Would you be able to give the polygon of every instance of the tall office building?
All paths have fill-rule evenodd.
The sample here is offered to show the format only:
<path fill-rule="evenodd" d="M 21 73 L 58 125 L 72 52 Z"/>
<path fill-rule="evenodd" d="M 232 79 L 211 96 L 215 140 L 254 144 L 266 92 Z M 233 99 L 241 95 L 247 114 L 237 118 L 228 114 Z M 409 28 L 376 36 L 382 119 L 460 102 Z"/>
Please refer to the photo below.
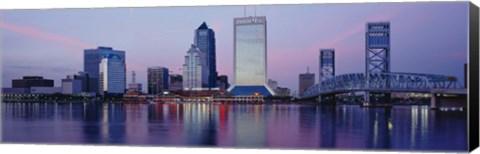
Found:
<path fill-rule="evenodd" d="M 168 68 L 163 67 L 159 66 L 155 66 L 157 67 L 149 67 L 147 71 L 148 81 L 147 79 L 148 90 L 148 94 L 152 95 L 156 95 L 163 92 L 164 91 L 169 89 L 169 72 Z"/>
<path fill-rule="evenodd" d="M 126 74 L 125 70 L 125 61 L 121 56 L 121 55 L 114 54 L 112 53 L 102 59 L 100 65 L 99 63 L 99 68 L 100 84 L 101 84 L 100 88 L 101 92 L 100 94 L 108 93 L 109 94 L 123 94 L 125 91 L 126 86 L 125 75 Z"/>
<path fill-rule="evenodd" d="M 125 72 L 122 76 L 123 76 L 123 81 L 124 81 L 123 85 L 127 86 L 126 85 L 126 62 L 125 51 L 116 50 L 112 50 L 114 49 L 110 47 L 99 47 L 95 49 L 85 49 L 84 52 L 84 72 L 89 74 L 90 77 L 97 78 L 100 80 L 101 76 L 100 78 L 99 72 L 100 70 L 99 65 L 104 57 L 108 57 L 108 56 L 113 54 L 118 56 L 122 61 L 122 63 L 125 65 L 121 68 L 125 69 L 122 71 Z M 101 85 L 99 84 L 97 92 L 100 92 Z"/>
<path fill-rule="evenodd" d="M 207 62 L 206 56 L 195 46 L 197 45 L 192 44 L 190 49 L 187 51 L 187 55 L 185 57 L 185 62 L 183 66 L 183 89 L 186 90 L 201 90 L 208 89 L 208 71 Z"/>
<path fill-rule="evenodd" d="M 299 97 L 302 97 L 304 92 L 310 87 L 314 85 L 315 83 L 315 74 L 309 72 L 308 68 L 307 71 L 307 72 L 303 74 L 299 74 L 299 87 L 298 91 Z"/>
<path fill-rule="evenodd" d="M 205 55 L 206 59 L 206 63 L 208 68 L 208 88 L 210 89 L 216 87 L 217 77 L 218 73 L 216 69 L 216 53 L 215 38 L 215 34 L 213 30 L 209 28 L 205 22 L 203 22 L 196 30 L 194 40 L 195 44 L 200 51 L 201 52 Z"/>
<path fill-rule="evenodd" d="M 320 49 L 319 64 L 319 78 L 318 82 L 320 83 L 322 81 L 335 76 L 335 55 L 334 57 L 335 50 L 333 49 Z"/>
<path fill-rule="evenodd" d="M 266 96 L 275 95 L 274 91 L 267 86 L 267 40 L 266 17 L 262 16 L 263 17 L 254 17 L 234 18 L 234 78 L 233 85 L 227 90 L 231 93 L 238 96 L 247 95 L 252 95 L 256 93 Z"/>

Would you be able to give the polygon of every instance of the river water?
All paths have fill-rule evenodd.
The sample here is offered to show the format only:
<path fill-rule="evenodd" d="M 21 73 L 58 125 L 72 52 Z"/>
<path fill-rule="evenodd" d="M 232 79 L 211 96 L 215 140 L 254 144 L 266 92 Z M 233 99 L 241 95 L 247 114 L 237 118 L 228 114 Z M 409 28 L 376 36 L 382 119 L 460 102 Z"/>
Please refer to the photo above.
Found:
<path fill-rule="evenodd" d="M 327 106 L 305 105 L 275 104 L 224 104 L 202 103 L 154 104 L 74 103 L 2 103 L 2 141 L 10 143 L 78 144 L 83 144 L 167 146 L 224 147 L 302 149 L 346 149 L 427 151 L 467 151 L 467 117 L 465 111 L 440 111 L 430 110 L 428 106 L 395 106 L 391 108 L 363 108 L 359 106 Z"/>

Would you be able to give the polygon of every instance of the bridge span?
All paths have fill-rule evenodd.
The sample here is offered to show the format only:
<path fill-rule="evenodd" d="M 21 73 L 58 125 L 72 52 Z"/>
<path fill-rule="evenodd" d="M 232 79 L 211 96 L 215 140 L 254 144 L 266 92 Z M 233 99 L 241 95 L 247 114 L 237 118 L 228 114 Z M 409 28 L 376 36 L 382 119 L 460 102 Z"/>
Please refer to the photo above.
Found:
<path fill-rule="evenodd" d="M 466 89 L 460 86 L 455 77 L 443 75 L 431 74 L 410 73 L 394 72 L 389 73 L 369 73 L 368 79 L 364 73 L 355 73 L 339 75 L 322 81 L 306 90 L 302 99 L 310 99 L 319 98 L 319 102 L 323 96 L 331 96 L 336 94 L 358 92 L 365 92 L 369 95 L 374 94 L 386 94 L 388 95 L 393 92 L 403 92 L 426 93 L 432 94 L 432 107 L 436 107 L 435 101 L 438 101 L 435 97 L 442 96 L 438 94 L 445 94 L 466 95 Z M 371 103 L 370 96 L 364 95 L 364 103 Z"/>

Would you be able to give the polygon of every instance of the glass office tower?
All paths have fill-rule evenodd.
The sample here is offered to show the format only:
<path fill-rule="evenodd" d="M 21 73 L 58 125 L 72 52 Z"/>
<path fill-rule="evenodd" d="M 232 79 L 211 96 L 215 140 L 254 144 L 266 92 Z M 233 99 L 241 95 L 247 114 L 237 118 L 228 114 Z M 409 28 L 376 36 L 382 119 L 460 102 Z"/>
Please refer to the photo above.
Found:
<path fill-rule="evenodd" d="M 206 58 L 206 62 L 208 69 L 208 88 L 210 89 L 216 87 L 217 77 L 218 73 L 216 69 L 216 58 L 215 35 L 214 31 L 211 28 L 210 29 L 204 21 L 195 31 L 195 39 L 194 37 L 195 44 L 200 51 L 204 54 Z"/>
<path fill-rule="evenodd" d="M 99 74 L 100 70 L 99 65 L 104 57 L 106 57 L 112 54 L 118 55 L 119 57 L 122 61 L 124 65 L 122 68 L 124 69 L 125 74 L 122 75 L 124 81 L 123 85 L 126 85 L 126 62 L 125 51 L 116 50 L 112 50 L 114 49 L 110 47 L 99 47 L 95 49 L 85 49 L 84 52 L 84 72 L 89 74 L 91 77 L 100 79 L 100 75 Z M 97 86 L 98 88 L 97 92 L 101 92 L 100 88 L 101 88 L 100 82 L 98 82 L 99 86 Z"/>
<path fill-rule="evenodd" d="M 209 74 L 208 73 L 207 60 L 205 55 L 193 44 L 192 44 L 190 49 L 187 51 L 187 55 L 185 57 L 185 61 L 183 67 L 183 89 L 186 90 L 204 90 L 208 89 L 208 78 Z"/>
<path fill-rule="evenodd" d="M 234 21 L 234 81 L 233 86 L 228 89 L 233 95 L 252 95 L 255 93 L 259 93 L 264 96 L 274 95 L 274 92 L 266 85 L 267 77 L 267 40 L 266 17 L 263 16 L 259 17 L 253 17 L 235 18 Z"/>
<path fill-rule="evenodd" d="M 148 78 L 147 84 L 148 86 L 147 92 L 148 90 L 148 94 L 153 95 L 161 94 L 164 91 L 169 89 L 169 72 L 168 68 L 163 67 L 159 66 L 155 66 L 157 67 L 148 67 L 147 71 L 148 75 L 147 74 Z"/>
<path fill-rule="evenodd" d="M 109 54 L 109 55 L 102 58 L 101 62 L 99 65 L 100 84 L 101 94 L 107 93 L 110 94 L 123 94 L 125 91 L 125 86 L 126 88 L 124 75 L 126 74 L 125 69 L 125 63 L 121 56 L 116 54 Z"/>

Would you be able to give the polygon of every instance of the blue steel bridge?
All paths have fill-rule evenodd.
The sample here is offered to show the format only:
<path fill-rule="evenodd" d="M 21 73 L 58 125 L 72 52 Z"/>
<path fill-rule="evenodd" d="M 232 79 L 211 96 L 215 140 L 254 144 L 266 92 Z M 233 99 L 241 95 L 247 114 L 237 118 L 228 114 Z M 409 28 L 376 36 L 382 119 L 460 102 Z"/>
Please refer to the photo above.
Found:
<path fill-rule="evenodd" d="M 339 75 L 322 81 L 306 90 L 302 98 L 306 99 L 323 95 L 354 92 L 357 91 L 380 92 L 386 93 L 395 92 L 406 92 L 427 93 L 431 93 L 433 90 L 442 89 L 453 92 L 456 89 L 462 88 L 455 77 L 442 75 L 430 74 L 408 73 L 390 73 L 370 73 L 368 82 L 365 73 L 356 73 Z"/>
<path fill-rule="evenodd" d="M 408 73 L 400 72 L 391 72 L 390 65 L 390 22 L 371 22 L 366 24 L 365 43 L 365 73 L 354 73 L 339 75 L 335 75 L 335 58 L 334 49 L 320 49 L 320 63 L 319 82 L 302 92 L 301 99 L 306 100 L 311 100 L 316 99 L 320 102 L 335 101 L 336 94 L 362 92 L 364 97 L 363 101 L 364 105 L 369 105 L 379 103 L 386 103 L 390 102 L 391 92 L 420 93 L 431 93 L 431 107 L 435 108 L 438 106 L 466 106 L 466 89 L 460 86 L 456 77 L 443 75 L 433 74 Z"/>

